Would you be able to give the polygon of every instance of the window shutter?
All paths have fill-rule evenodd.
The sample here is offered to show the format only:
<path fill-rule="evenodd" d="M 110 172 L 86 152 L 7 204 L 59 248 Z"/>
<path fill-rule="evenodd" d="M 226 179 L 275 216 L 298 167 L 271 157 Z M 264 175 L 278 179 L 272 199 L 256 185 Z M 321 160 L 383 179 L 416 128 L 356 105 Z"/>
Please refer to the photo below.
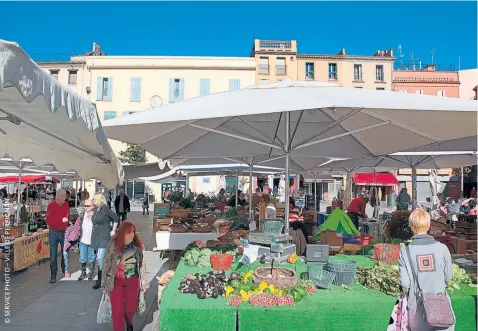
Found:
<path fill-rule="evenodd" d="M 141 100 L 141 78 L 136 77 L 132 77 L 134 78 L 131 78 L 131 101 L 136 102 L 142 101 Z"/>
<path fill-rule="evenodd" d="M 171 104 L 174 100 L 174 88 L 175 80 L 174 78 L 170 78 L 169 81 L 169 101 Z"/>
<path fill-rule="evenodd" d="M 202 96 L 210 94 L 210 80 L 208 79 L 201 79 L 200 82 L 200 96 Z"/>
<path fill-rule="evenodd" d="M 98 77 L 97 80 L 97 101 L 101 101 L 102 99 L 103 89 L 102 85 L 103 79 L 102 77 Z"/>
<path fill-rule="evenodd" d="M 109 77 L 107 82 L 108 86 L 107 102 L 108 101 L 112 101 L 112 77 Z"/>
<path fill-rule="evenodd" d="M 239 90 L 240 88 L 240 80 L 236 79 L 231 79 L 229 82 L 229 89 L 230 91 Z"/>
<path fill-rule="evenodd" d="M 184 100 L 184 79 L 181 78 L 179 81 L 179 99 L 180 101 Z"/>

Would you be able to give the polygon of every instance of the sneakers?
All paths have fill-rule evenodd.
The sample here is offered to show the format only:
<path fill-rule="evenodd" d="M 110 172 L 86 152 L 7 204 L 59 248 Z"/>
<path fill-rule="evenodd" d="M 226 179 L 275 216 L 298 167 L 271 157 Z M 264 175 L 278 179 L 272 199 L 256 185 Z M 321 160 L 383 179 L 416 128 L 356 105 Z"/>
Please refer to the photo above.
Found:
<path fill-rule="evenodd" d="M 64 276 L 65 274 L 65 278 L 70 278 L 71 276 L 72 275 L 68 272 L 65 272 Z"/>
<path fill-rule="evenodd" d="M 49 282 L 49 283 L 54 284 L 52 283 L 56 283 L 56 278 L 51 278 Z"/>

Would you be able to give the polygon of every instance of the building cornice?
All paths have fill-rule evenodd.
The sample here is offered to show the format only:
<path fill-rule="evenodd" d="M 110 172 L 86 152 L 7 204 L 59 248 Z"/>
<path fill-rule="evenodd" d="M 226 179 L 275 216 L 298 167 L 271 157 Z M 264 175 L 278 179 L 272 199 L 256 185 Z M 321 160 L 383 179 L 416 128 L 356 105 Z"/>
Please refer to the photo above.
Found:
<path fill-rule="evenodd" d="M 258 55 L 297 55 L 297 53 L 296 52 L 286 51 L 281 51 L 277 50 L 279 51 L 256 51 L 255 54 Z"/>
<path fill-rule="evenodd" d="M 248 67 L 226 66 L 194 66 L 182 65 L 178 66 L 164 65 L 92 65 L 86 67 L 90 70 L 108 70 L 112 69 L 119 70 L 129 70 L 133 69 L 140 70 L 212 70 L 235 71 L 256 71 L 255 65 Z"/>
<path fill-rule="evenodd" d="M 453 80 L 447 80 L 439 79 L 435 80 L 427 79 L 392 79 L 392 83 L 397 84 L 425 84 L 423 83 L 430 84 L 442 84 L 459 85 L 460 83 L 459 81 Z"/>
<path fill-rule="evenodd" d="M 37 64 L 41 66 L 54 65 L 81 65 L 86 64 L 86 61 L 46 61 L 42 62 L 37 62 Z"/>
<path fill-rule="evenodd" d="M 379 61 L 394 62 L 396 58 L 394 57 L 367 56 L 344 55 L 336 55 L 314 54 L 300 54 L 296 56 L 300 60 L 307 60 L 307 59 L 311 60 L 315 59 L 322 60 L 339 60 L 360 61 Z"/>

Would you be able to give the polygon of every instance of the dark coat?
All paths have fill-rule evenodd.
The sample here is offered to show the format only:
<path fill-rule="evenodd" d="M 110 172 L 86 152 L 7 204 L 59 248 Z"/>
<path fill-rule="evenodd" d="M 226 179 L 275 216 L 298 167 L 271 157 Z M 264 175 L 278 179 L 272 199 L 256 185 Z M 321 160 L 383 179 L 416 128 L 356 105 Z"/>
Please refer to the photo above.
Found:
<path fill-rule="evenodd" d="M 118 223 L 119 218 L 108 206 L 104 205 L 96 210 L 92 218 L 93 227 L 92 231 L 91 240 L 91 247 L 94 249 L 102 248 L 106 248 L 110 240 L 110 234 L 112 229 L 110 224 Z"/>
<path fill-rule="evenodd" d="M 130 203 L 129 199 L 125 194 L 123 198 L 124 209 L 126 213 L 129 213 L 130 211 Z M 117 196 L 114 203 L 116 212 L 118 213 L 120 201 L 120 196 Z"/>

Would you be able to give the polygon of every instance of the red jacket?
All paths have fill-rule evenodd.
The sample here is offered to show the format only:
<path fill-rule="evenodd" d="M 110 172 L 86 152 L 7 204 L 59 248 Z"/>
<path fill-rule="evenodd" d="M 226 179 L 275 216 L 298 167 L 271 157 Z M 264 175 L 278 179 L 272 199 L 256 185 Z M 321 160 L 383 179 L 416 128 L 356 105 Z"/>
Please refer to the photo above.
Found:
<path fill-rule="evenodd" d="M 46 213 L 46 221 L 49 229 L 59 231 L 66 231 L 68 226 L 69 222 L 63 222 L 63 218 L 67 218 L 69 220 L 70 213 L 69 204 L 65 202 L 60 206 L 55 200 L 48 205 Z"/>
<path fill-rule="evenodd" d="M 356 197 L 358 198 L 353 199 L 350 204 L 347 210 L 347 212 L 355 213 L 361 215 L 361 217 L 366 218 L 367 216 L 365 212 L 366 207 L 366 203 L 364 199 L 360 197 Z"/>

